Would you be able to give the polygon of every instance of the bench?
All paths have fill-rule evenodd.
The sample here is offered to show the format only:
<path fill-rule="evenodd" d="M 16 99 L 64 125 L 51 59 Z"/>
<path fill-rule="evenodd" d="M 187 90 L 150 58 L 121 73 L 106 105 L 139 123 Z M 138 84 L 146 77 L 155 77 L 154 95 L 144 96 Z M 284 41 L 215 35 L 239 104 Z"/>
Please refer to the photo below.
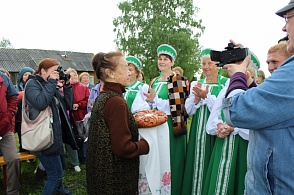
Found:
<path fill-rule="evenodd" d="M 27 152 L 20 152 L 19 154 L 18 152 L 18 157 L 19 155 L 20 162 L 32 159 L 36 159 L 38 157 L 35 155 L 31 154 Z M 4 157 L 2 156 L 0 156 L 0 166 L 2 166 L 3 172 L 3 181 L 5 187 L 6 185 L 7 178 L 6 169 L 6 162 L 4 161 Z M 20 168 L 21 172 L 22 172 L 21 162 L 20 164 Z"/>

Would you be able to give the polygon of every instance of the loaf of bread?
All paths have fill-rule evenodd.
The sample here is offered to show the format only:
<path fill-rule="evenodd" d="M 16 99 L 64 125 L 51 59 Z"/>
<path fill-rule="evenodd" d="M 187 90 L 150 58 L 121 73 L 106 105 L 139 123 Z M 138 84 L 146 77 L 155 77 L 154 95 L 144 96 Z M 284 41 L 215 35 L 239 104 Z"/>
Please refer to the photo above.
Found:
<path fill-rule="evenodd" d="M 153 127 L 158 126 L 166 122 L 167 120 L 167 116 L 164 112 L 157 110 L 154 109 L 150 110 L 146 110 L 140 111 L 135 114 L 134 113 L 134 117 L 136 121 L 139 128 L 149 128 Z"/>

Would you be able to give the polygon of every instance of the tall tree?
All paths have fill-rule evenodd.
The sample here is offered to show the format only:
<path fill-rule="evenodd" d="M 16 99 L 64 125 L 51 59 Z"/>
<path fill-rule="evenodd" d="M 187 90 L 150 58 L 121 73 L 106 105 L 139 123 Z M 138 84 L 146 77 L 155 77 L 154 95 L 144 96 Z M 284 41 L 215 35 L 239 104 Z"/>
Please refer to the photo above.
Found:
<path fill-rule="evenodd" d="M 0 47 L 8 48 L 12 48 L 13 47 L 9 39 L 2 38 L 2 40 L 0 42 Z"/>
<path fill-rule="evenodd" d="M 201 52 L 198 40 L 205 28 L 202 24 L 202 20 L 196 20 L 199 9 L 193 5 L 193 0 L 126 0 L 121 2 L 117 5 L 123 14 L 113 20 L 114 30 L 117 34 L 116 44 L 119 49 L 123 51 L 127 55 L 134 55 L 141 59 L 144 66 L 143 70 L 145 74 L 145 79 L 148 83 L 153 78 L 158 75 L 157 60 L 157 47 L 161 44 L 168 44 L 174 47 L 177 51 L 177 58 L 175 62 L 175 66 L 181 66 L 184 70 L 184 75 L 190 79 L 193 79 L 194 73 L 198 71 L 200 66 L 200 61 L 199 57 Z"/>

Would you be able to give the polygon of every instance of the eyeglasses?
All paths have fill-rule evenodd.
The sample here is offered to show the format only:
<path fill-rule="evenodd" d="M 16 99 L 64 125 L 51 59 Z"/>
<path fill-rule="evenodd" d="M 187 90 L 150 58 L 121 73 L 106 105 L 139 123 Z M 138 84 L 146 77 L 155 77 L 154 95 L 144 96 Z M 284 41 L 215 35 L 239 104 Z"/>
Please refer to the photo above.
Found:
<path fill-rule="evenodd" d="M 287 24 L 291 17 L 292 18 L 294 15 L 294 13 L 292 13 L 284 15 L 284 17 L 286 24 Z"/>

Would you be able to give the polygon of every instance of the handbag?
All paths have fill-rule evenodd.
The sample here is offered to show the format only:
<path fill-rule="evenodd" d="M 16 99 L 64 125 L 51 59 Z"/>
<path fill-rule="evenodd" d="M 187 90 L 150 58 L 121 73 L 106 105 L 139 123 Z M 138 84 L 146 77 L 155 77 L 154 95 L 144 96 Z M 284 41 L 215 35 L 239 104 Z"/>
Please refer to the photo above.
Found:
<path fill-rule="evenodd" d="M 84 121 L 82 120 L 78 121 L 76 121 L 76 125 L 77 127 L 78 133 L 82 138 L 83 139 L 85 140 L 88 136 L 88 128 L 84 125 Z"/>
<path fill-rule="evenodd" d="M 87 113 L 89 114 L 86 114 L 83 120 L 76 121 L 76 127 L 77 125 L 78 134 L 84 139 L 82 140 L 86 140 L 87 136 L 88 138 L 88 134 L 90 123 L 90 119 L 91 113 Z"/>
<path fill-rule="evenodd" d="M 53 143 L 53 131 L 51 122 L 52 112 L 50 107 L 48 106 L 45 110 L 41 111 L 37 117 L 33 120 L 30 120 L 29 116 L 28 115 L 28 110 L 26 110 L 26 100 L 25 95 L 25 91 L 24 89 L 24 94 L 22 100 L 22 115 L 21 130 L 21 134 L 22 148 L 23 148 L 30 151 L 41 151 L 46 149 L 50 147 Z M 42 87 L 43 89 L 43 86 L 37 81 Z M 28 82 L 26 85 L 27 86 Z"/>

